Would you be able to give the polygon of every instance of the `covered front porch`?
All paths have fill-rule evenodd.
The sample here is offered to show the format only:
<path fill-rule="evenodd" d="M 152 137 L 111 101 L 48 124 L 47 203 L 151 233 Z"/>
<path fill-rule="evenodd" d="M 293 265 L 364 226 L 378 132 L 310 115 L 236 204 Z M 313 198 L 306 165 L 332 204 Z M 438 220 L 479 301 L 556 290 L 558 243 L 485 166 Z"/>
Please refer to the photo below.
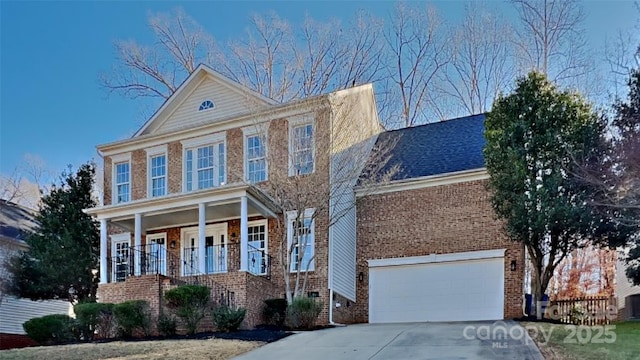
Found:
<path fill-rule="evenodd" d="M 269 278 L 271 263 L 268 249 L 269 225 L 279 213 L 274 203 L 256 188 L 246 185 L 231 185 L 218 188 L 170 195 L 159 198 L 144 199 L 122 204 L 104 206 L 86 210 L 100 221 L 100 283 L 105 284 L 125 281 L 129 277 L 157 274 L 175 278 L 186 278 L 200 275 L 221 274 L 238 271 Z"/>

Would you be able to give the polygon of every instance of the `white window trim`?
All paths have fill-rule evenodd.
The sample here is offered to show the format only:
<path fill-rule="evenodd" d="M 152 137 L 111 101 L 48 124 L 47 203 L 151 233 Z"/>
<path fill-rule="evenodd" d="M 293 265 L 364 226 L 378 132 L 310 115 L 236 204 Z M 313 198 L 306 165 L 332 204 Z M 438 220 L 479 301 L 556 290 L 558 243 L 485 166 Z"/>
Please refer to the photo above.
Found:
<path fill-rule="evenodd" d="M 152 185 L 152 164 L 151 159 L 158 156 L 165 155 L 165 194 L 157 197 L 165 196 L 169 194 L 168 187 L 168 148 L 166 144 L 154 147 L 145 149 L 147 156 L 147 198 L 151 198 L 153 193 Z"/>
<path fill-rule="evenodd" d="M 132 168 L 131 153 L 130 152 L 111 156 L 112 174 L 112 196 L 111 203 L 115 205 L 118 204 L 117 199 L 117 185 L 116 181 L 117 177 L 116 169 L 116 165 L 127 162 L 129 165 L 129 177 L 128 181 L 129 187 L 129 201 L 122 203 L 127 203 L 132 201 Z"/>
<path fill-rule="evenodd" d="M 263 123 L 259 124 L 256 124 L 242 128 L 243 136 L 243 171 L 244 175 L 243 177 L 244 181 L 249 182 L 248 159 L 247 138 L 252 136 L 261 135 L 264 143 L 265 173 L 265 181 L 269 180 L 269 168 L 268 151 L 269 153 L 268 144 L 268 123 Z"/>
<path fill-rule="evenodd" d="M 225 151 L 225 172 L 224 181 L 217 186 L 222 186 L 227 183 L 229 165 L 227 160 L 228 158 L 228 151 L 226 139 L 226 132 L 222 132 L 214 134 L 199 137 L 181 141 L 182 149 L 182 192 L 184 193 L 191 192 L 187 190 L 187 177 L 186 154 L 188 150 L 193 150 L 200 147 L 222 143 Z M 196 191 L 200 189 L 193 189 L 190 191 Z M 214 178 L 217 178 L 217 173 Z"/>
<path fill-rule="evenodd" d="M 269 230 L 268 227 L 268 220 L 266 219 L 259 219 L 261 220 L 256 220 L 250 221 L 247 223 L 247 227 L 259 226 L 264 225 L 265 227 L 265 244 L 264 251 L 266 256 L 265 261 L 268 261 L 268 253 L 269 255 L 268 244 L 269 244 L 268 237 Z M 265 275 L 267 273 L 261 273 L 261 275 Z M 268 262 L 267 264 L 267 268 L 269 266 Z"/>
<path fill-rule="evenodd" d="M 306 125 L 312 125 L 312 150 L 313 166 L 312 170 L 310 174 L 314 173 L 316 169 L 316 126 L 315 117 L 310 114 L 304 114 L 306 115 L 299 116 L 289 119 L 288 124 L 288 137 L 289 142 L 288 146 L 289 154 L 288 168 L 288 173 L 289 177 L 297 175 L 294 170 L 294 128 Z M 308 173 L 303 175 L 309 175 Z"/>
<path fill-rule="evenodd" d="M 293 222 L 298 215 L 298 211 L 289 211 L 286 213 L 287 219 L 287 240 L 288 248 L 290 248 L 292 242 L 293 228 Z M 311 231 L 312 237 L 309 245 L 313 251 L 313 255 L 315 255 L 315 219 L 312 219 L 311 226 Z M 311 272 L 315 270 L 316 259 L 313 259 L 308 269 L 300 269 L 300 273 L 307 272 Z M 315 210 L 314 208 L 310 208 L 304 210 L 304 218 L 311 218 L 314 214 Z M 289 268 L 289 273 L 294 273 L 298 271 L 293 269 L 293 261 L 291 261 Z M 292 252 L 289 256 L 293 256 Z"/>

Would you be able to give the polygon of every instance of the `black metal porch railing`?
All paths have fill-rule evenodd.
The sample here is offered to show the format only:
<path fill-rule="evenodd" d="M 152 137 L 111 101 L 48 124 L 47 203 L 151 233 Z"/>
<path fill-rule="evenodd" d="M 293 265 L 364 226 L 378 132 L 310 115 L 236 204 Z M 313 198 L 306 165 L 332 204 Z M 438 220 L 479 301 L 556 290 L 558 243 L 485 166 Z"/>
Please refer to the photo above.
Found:
<path fill-rule="evenodd" d="M 158 274 L 167 275 L 167 250 L 163 245 L 157 244 L 147 244 L 145 245 L 128 247 L 123 250 L 123 252 L 113 257 L 108 257 L 107 260 L 110 265 L 109 282 L 120 282 L 125 280 L 127 276 Z M 139 260 L 139 267 L 135 266 Z"/>
<path fill-rule="evenodd" d="M 107 259 L 109 264 L 109 282 L 122 282 L 129 276 L 151 275 L 156 274 L 174 277 L 187 277 L 199 275 L 222 273 L 239 268 L 239 244 L 216 245 L 205 247 L 205 274 L 201 273 L 199 269 L 199 251 L 198 247 L 188 248 L 183 248 L 181 255 L 168 252 L 164 245 L 154 244 L 146 244 L 146 245 L 127 247 L 121 254 Z M 247 257 L 248 263 L 248 270 L 251 274 L 271 279 L 271 256 L 263 250 L 249 245 Z M 233 257 L 237 263 L 229 264 Z M 139 262 L 139 266 L 135 265 Z"/>
<path fill-rule="evenodd" d="M 256 275 L 260 276 L 264 276 L 269 280 L 271 276 L 271 256 L 261 249 L 254 247 L 249 244 L 248 247 L 248 269 L 250 273 Z"/>
<path fill-rule="evenodd" d="M 206 246 L 205 249 L 205 273 L 208 274 L 222 273 L 228 271 L 228 249 L 225 245 L 221 244 L 220 245 Z M 183 248 L 183 276 L 190 276 L 200 274 L 199 267 L 199 248 L 195 247 Z"/>

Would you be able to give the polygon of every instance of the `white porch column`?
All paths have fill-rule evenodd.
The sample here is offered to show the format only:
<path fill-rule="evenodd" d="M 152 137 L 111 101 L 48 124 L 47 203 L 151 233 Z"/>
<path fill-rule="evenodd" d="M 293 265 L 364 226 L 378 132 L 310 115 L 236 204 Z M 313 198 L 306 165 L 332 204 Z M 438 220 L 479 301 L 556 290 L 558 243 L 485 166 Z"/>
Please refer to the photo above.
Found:
<path fill-rule="evenodd" d="M 201 274 L 206 274 L 206 246 L 205 234 L 206 224 L 206 209 L 204 203 L 200 203 L 198 206 L 199 211 L 198 226 L 199 231 L 198 234 L 198 269 Z"/>
<path fill-rule="evenodd" d="M 241 196 L 241 208 L 240 237 L 240 257 L 241 255 L 240 264 L 240 271 L 248 271 L 248 217 L 247 200 L 247 196 Z"/>
<path fill-rule="evenodd" d="M 100 278 L 100 284 L 106 284 L 108 281 L 108 277 L 107 266 L 108 268 L 107 259 L 107 237 L 108 239 L 107 230 L 107 219 L 100 219 L 100 260 L 99 264 Z"/>
<path fill-rule="evenodd" d="M 136 212 L 134 219 L 134 232 L 135 260 L 134 266 L 135 264 L 135 275 L 141 275 L 141 250 L 142 222 L 142 214 Z"/>

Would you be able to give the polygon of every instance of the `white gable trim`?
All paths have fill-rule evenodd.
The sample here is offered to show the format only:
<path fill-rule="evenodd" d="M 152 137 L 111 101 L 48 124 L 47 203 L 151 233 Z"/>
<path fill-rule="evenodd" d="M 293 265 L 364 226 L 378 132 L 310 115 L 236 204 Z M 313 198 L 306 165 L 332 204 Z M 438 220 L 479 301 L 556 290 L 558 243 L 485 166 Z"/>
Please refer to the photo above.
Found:
<path fill-rule="evenodd" d="M 395 181 L 390 182 L 382 185 L 377 188 L 361 187 L 355 189 L 356 197 L 361 197 L 369 195 L 382 194 L 400 191 L 413 190 L 431 187 L 474 181 L 490 179 L 486 168 L 480 168 L 478 169 L 468 170 L 428 176 Z"/>
<path fill-rule="evenodd" d="M 485 259 L 494 258 L 500 258 L 504 257 L 506 249 L 497 249 L 493 250 L 487 250 L 441 254 L 432 254 L 425 256 L 419 256 L 383 259 L 375 259 L 367 260 L 369 268 L 377 267 L 394 266 L 449 262 Z"/>
<path fill-rule="evenodd" d="M 178 107 L 176 101 L 183 96 L 185 91 L 189 91 L 190 95 L 201 82 L 205 80 L 207 75 L 211 77 L 232 90 L 241 94 L 247 95 L 271 105 L 279 104 L 275 100 L 271 99 L 228 78 L 212 69 L 204 64 L 200 64 L 185 80 L 178 88 L 162 105 L 153 115 L 133 136 L 134 138 L 141 135 L 147 129 L 170 108 L 174 108 L 165 116 L 164 123 Z M 199 78 L 200 79 L 194 87 L 192 82 Z M 161 122 L 158 126 L 162 126 Z"/>

